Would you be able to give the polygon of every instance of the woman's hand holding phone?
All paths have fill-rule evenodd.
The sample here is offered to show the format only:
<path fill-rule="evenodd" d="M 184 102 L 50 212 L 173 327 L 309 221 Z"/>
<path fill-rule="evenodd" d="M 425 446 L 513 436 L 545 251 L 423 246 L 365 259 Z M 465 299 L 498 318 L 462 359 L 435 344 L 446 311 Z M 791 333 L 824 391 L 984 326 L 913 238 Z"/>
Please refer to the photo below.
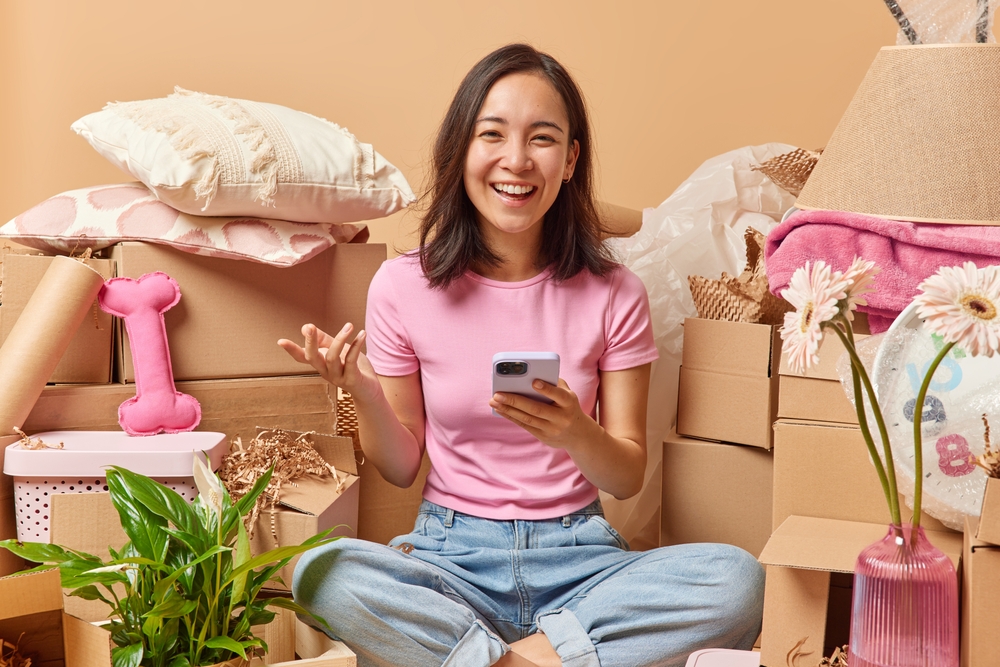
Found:
<path fill-rule="evenodd" d="M 522 427 L 543 443 L 557 448 L 570 449 L 572 445 L 593 434 L 588 431 L 589 426 L 601 428 L 583 412 L 577 396 L 559 376 L 559 355 L 553 352 L 501 352 L 493 356 L 493 394 L 490 404 L 495 413 Z"/>
<path fill-rule="evenodd" d="M 278 340 L 278 345 L 297 361 L 311 366 L 327 381 L 349 393 L 357 400 L 376 399 L 381 393 L 381 386 L 373 368 L 365 355 L 361 352 L 367 333 L 362 330 L 349 344 L 348 340 L 353 330 L 353 324 L 347 323 L 336 336 L 331 336 L 312 324 L 305 324 L 301 330 L 305 343 L 301 346 L 287 339 Z"/>

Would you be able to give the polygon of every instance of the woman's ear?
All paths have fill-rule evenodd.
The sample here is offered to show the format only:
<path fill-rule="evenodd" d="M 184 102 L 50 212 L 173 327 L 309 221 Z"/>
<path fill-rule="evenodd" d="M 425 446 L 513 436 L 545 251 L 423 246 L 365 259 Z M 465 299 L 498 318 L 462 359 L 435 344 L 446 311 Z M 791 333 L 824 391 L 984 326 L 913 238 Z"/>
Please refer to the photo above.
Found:
<path fill-rule="evenodd" d="M 576 163 L 579 156 L 580 148 L 579 141 L 574 139 L 568 153 L 566 166 L 564 170 L 563 182 L 567 182 L 572 176 L 574 172 Z"/>

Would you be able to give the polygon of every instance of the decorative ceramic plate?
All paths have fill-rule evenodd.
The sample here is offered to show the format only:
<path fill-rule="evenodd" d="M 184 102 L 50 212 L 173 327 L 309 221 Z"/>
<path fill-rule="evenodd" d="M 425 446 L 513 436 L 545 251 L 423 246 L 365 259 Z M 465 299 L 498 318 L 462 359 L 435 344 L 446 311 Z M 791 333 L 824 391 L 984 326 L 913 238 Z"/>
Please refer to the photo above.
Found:
<path fill-rule="evenodd" d="M 964 516 L 979 516 L 986 479 L 985 472 L 973 462 L 983 451 L 984 436 L 983 413 L 987 414 L 995 428 L 996 440 L 1000 442 L 1000 355 L 992 357 L 972 357 L 956 345 L 940 364 L 929 387 L 922 411 L 923 489 L 923 508 L 930 514 L 952 528 L 961 530 Z M 916 400 L 925 372 L 944 344 L 942 338 L 926 330 L 916 312 L 916 306 L 912 303 L 897 318 L 886 333 L 875 358 L 873 376 L 891 442 L 900 490 L 912 507 L 914 471 L 913 421 Z M 873 434 L 877 436 L 876 424 L 870 419 Z"/>

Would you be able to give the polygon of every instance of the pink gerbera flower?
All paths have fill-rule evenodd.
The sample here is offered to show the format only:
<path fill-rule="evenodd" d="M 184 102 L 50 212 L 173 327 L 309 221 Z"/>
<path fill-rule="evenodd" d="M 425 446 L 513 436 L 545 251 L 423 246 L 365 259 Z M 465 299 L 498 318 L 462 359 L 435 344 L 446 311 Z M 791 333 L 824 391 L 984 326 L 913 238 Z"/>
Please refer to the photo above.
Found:
<path fill-rule="evenodd" d="M 839 314 L 838 301 L 847 298 L 848 283 L 840 272 L 834 272 L 821 260 L 811 266 L 809 262 L 795 271 L 787 288 L 780 295 L 796 309 L 786 314 L 781 331 L 784 352 L 788 355 L 789 368 L 794 372 L 800 373 L 818 362 L 818 349 L 822 334 L 821 325 Z"/>
<path fill-rule="evenodd" d="M 851 265 L 842 277 L 848 282 L 847 292 L 847 301 L 844 313 L 849 320 L 853 321 L 854 313 L 858 306 L 867 306 L 867 301 L 862 295 L 874 292 L 874 277 L 881 270 L 872 262 L 856 256 Z"/>
<path fill-rule="evenodd" d="M 1000 346 L 1000 266 L 990 266 L 978 269 L 974 263 L 967 262 L 961 267 L 942 267 L 919 286 L 921 293 L 913 300 L 918 304 L 917 312 L 929 330 L 942 336 L 946 342 L 954 343 L 973 356 L 980 355 L 992 356 Z"/>

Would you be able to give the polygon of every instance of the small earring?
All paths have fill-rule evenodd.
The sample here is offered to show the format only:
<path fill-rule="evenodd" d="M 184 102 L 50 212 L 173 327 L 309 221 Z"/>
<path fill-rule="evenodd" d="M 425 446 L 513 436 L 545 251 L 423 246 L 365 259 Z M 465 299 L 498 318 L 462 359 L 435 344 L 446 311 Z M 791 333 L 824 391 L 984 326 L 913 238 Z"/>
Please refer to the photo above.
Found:
<path fill-rule="evenodd" d="M 571 177 L 571 176 L 562 180 L 563 185 L 564 184 L 566 184 L 570 181 Z"/>

